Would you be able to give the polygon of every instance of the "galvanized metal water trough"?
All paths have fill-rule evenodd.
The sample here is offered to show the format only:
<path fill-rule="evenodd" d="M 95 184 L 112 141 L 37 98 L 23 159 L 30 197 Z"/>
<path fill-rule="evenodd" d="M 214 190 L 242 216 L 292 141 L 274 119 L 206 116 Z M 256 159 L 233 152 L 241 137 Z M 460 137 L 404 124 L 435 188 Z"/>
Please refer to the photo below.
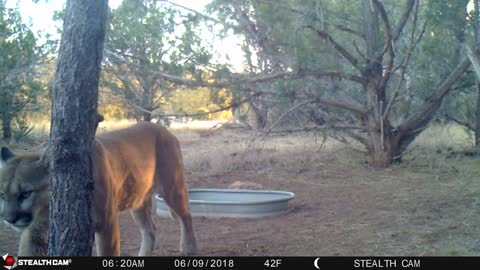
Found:
<path fill-rule="evenodd" d="M 191 189 L 189 193 L 190 208 L 192 216 L 217 217 L 230 217 L 257 218 L 267 216 L 276 215 L 288 212 L 288 202 L 295 197 L 294 193 L 285 191 L 265 190 L 246 190 L 224 189 Z M 169 217 L 169 208 L 163 199 L 157 193 L 156 198 L 156 214 L 162 217 Z"/>

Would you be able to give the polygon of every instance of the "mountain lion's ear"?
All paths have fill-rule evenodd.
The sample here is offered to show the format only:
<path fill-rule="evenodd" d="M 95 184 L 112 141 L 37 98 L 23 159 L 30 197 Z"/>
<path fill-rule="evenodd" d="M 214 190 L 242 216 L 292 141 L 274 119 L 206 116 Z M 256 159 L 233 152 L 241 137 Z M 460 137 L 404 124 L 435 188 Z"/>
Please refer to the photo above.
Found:
<path fill-rule="evenodd" d="M 0 153 L 0 167 L 1 167 L 10 159 L 16 156 L 15 155 L 11 150 L 10 150 L 6 147 L 2 147 Z"/>

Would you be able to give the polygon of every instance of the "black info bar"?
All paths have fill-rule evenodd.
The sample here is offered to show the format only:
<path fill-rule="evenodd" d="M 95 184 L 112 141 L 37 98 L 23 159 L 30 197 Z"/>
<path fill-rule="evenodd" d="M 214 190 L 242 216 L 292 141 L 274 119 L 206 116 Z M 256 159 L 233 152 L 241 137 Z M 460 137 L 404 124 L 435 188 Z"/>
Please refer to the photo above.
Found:
<path fill-rule="evenodd" d="M 297 270 L 312 269 L 332 270 L 343 269 L 410 269 L 414 270 L 421 269 L 480 269 L 480 257 L 325 257 L 321 256 L 315 257 L 23 257 L 3 256 L 3 269 L 87 269 L 91 270 L 96 269 L 192 269 L 246 269 L 250 270 L 261 269 L 293 269 Z"/>

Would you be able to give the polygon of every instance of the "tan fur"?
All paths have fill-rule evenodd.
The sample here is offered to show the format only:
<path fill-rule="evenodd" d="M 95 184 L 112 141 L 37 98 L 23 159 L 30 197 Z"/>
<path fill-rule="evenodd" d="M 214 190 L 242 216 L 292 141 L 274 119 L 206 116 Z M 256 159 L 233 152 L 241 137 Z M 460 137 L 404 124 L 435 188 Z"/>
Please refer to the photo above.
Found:
<path fill-rule="evenodd" d="M 154 249 L 156 230 L 152 219 L 153 209 L 152 194 L 159 193 L 165 200 L 179 219 L 181 224 L 181 239 L 180 248 L 183 255 L 193 255 L 197 249 L 188 202 L 188 193 L 184 178 L 184 168 L 178 140 L 166 129 L 150 123 L 142 123 L 123 130 L 107 133 L 96 137 L 92 155 L 95 184 L 94 204 L 95 236 L 97 255 L 104 256 L 120 256 L 120 237 L 118 215 L 120 211 L 129 210 L 142 234 L 142 240 L 139 256 L 151 256 Z M 5 219 L 21 213 L 32 216 L 30 224 L 23 228 L 19 249 L 19 256 L 45 255 L 47 243 L 49 191 L 50 178 L 47 170 L 38 164 L 41 155 L 25 156 L 19 155 L 7 160 L 5 164 L 0 170 L 0 192 L 5 198 L 0 200 L 0 215 Z M 21 191 L 33 191 L 26 201 L 20 202 Z"/>

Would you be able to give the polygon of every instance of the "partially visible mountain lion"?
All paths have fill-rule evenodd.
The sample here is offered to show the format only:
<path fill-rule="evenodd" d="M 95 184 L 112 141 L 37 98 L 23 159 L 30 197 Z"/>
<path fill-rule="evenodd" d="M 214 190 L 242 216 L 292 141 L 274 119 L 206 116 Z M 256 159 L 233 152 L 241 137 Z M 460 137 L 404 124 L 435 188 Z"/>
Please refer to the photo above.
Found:
<path fill-rule="evenodd" d="M 151 123 L 141 123 L 125 129 L 107 133 L 97 136 L 93 147 L 92 156 L 95 185 L 94 203 L 95 239 L 97 256 L 120 256 L 120 236 L 118 215 L 120 211 L 129 210 L 141 232 L 142 238 L 139 256 L 151 256 L 154 250 L 156 230 L 152 218 L 152 194 L 159 193 L 179 219 L 181 226 L 181 239 L 180 248 L 183 255 L 193 255 L 196 251 L 196 244 L 188 201 L 188 194 L 185 181 L 182 157 L 178 140 L 164 128 Z M 17 230 L 22 231 L 18 254 L 20 256 L 37 256 L 46 255 L 49 217 L 50 179 L 48 167 L 39 162 L 42 154 L 16 155 L 4 146 L 1 150 L 0 169 L 0 215 L 4 222 Z"/>

